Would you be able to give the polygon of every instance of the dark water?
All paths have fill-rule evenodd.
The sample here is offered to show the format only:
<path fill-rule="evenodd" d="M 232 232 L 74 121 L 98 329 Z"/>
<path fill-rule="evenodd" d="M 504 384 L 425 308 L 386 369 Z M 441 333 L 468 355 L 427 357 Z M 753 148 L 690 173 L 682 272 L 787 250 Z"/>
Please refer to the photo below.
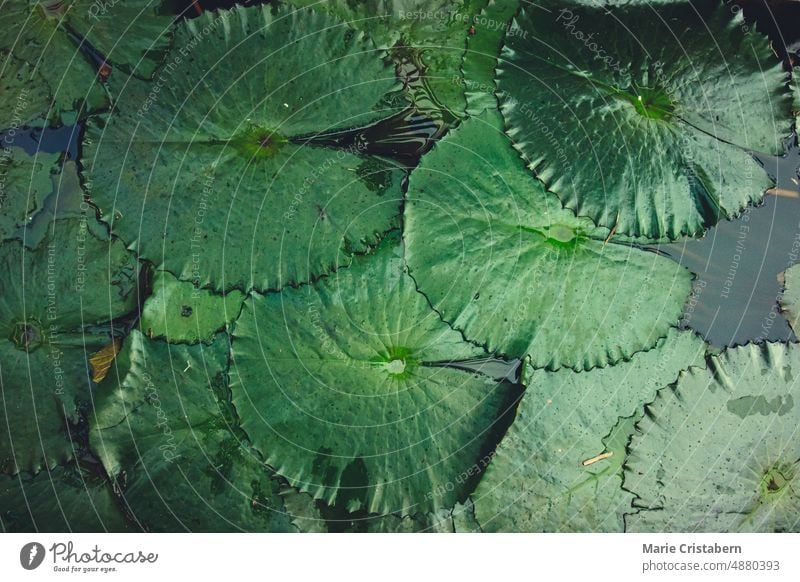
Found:
<path fill-rule="evenodd" d="M 682 325 L 697 331 L 711 343 L 719 347 L 744 344 L 750 341 L 785 341 L 795 339 L 787 322 L 780 314 L 779 301 L 783 290 L 777 276 L 800 259 L 800 149 L 794 139 L 785 157 L 757 156 L 785 195 L 768 194 L 761 205 L 748 209 L 738 219 L 721 221 L 702 238 L 656 247 L 685 266 L 696 275 L 692 296 L 685 309 Z"/>

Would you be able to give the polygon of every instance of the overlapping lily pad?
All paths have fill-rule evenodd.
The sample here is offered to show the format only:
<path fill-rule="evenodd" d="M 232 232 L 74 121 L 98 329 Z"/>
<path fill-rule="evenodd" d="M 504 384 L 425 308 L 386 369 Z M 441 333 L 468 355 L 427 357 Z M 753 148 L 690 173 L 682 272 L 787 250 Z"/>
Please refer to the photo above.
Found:
<path fill-rule="evenodd" d="M 153 293 L 145 302 L 142 313 L 141 328 L 151 338 L 164 338 L 173 343 L 196 343 L 200 341 L 210 342 L 215 333 L 221 330 L 238 316 L 245 295 L 235 290 L 225 295 L 219 295 L 203 289 L 198 289 L 190 282 L 179 281 L 171 273 L 160 271 L 155 274 L 153 285 Z"/>
<path fill-rule="evenodd" d="M 3 4 L 4 29 L 0 36 L 0 49 L 12 55 L 18 64 L 2 70 L 3 84 L 18 91 L 27 101 L 24 122 L 39 114 L 56 119 L 63 111 L 76 111 L 84 107 L 92 109 L 106 105 L 106 95 L 98 77 L 98 71 L 104 62 L 144 78 L 151 78 L 170 41 L 173 16 L 162 10 L 162 0 L 127 0 L 123 2 L 98 2 L 94 0 L 69 0 L 65 2 L 41 2 L 30 0 L 9 0 Z M 48 93 L 41 90 L 43 86 L 49 87 Z"/>
<path fill-rule="evenodd" d="M 501 131 L 497 113 L 488 112 L 453 131 L 426 156 L 411 177 L 405 209 L 406 258 L 413 278 L 445 320 L 461 330 L 470 339 L 514 358 L 528 354 L 535 367 L 586 369 L 615 363 L 653 345 L 677 323 L 690 288 L 690 273 L 671 260 L 628 245 L 608 241 L 609 230 L 595 227 L 587 218 L 577 218 L 529 174 Z"/>
<path fill-rule="evenodd" d="M 7 419 L 8 427 L 0 435 L 0 470 L 15 473 L 21 470 L 37 471 L 72 458 L 75 448 L 68 432 L 72 424 L 80 419 L 79 408 L 90 400 L 91 386 L 88 357 L 109 342 L 108 334 L 88 332 L 88 326 L 121 316 L 135 307 L 135 294 L 129 282 L 136 279 L 137 266 L 120 241 L 102 241 L 93 237 L 82 220 L 66 220 L 53 223 L 49 237 L 36 249 L 30 250 L 15 242 L 3 243 L 0 247 L 0 265 L 4 274 L 0 281 L 0 417 Z"/>
<path fill-rule="evenodd" d="M 292 531 L 278 494 L 279 486 L 268 470 L 236 436 L 220 396 L 225 387 L 228 339 L 225 334 L 219 334 L 211 345 L 177 346 L 149 339 L 133 330 L 117 360 L 118 376 L 112 372 L 99 388 L 89 441 L 114 481 L 124 504 L 135 522 L 148 531 Z"/>
<path fill-rule="evenodd" d="M 623 530 L 623 514 L 631 509 L 632 494 L 622 490 L 622 468 L 627 440 L 633 429 L 633 416 L 642 403 L 653 400 L 658 389 L 675 381 L 681 371 L 691 366 L 703 366 L 706 345 L 692 333 L 673 331 L 653 349 L 636 355 L 629 361 L 611 367 L 578 373 L 567 369 L 557 372 L 533 371 L 526 380 L 527 390 L 518 408 L 516 418 L 497 450 L 473 497 L 477 521 L 484 531 L 527 532 L 594 532 Z M 620 416 L 629 419 L 618 423 Z"/>
<path fill-rule="evenodd" d="M 397 46 L 414 55 L 418 55 L 418 65 L 422 67 L 426 85 L 440 106 L 459 117 L 464 115 L 466 104 L 461 81 L 461 63 L 473 20 L 486 5 L 488 0 L 374 0 L 363 2 L 354 2 L 347 0 L 289 0 L 290 4 L 298 6 L 312 6 L 318 10 L 324 10 L 347 22 L 349 26 L 366 32 L 382 47 L 388 48 Z"/>
<path fill-rule="evenodd" d="M 766 344 L 734 348 L 710 359 L 708 370 L 692 368 L 682 376 L 676 386 L 663 389 L 638 425 L 630 445 L 630 454 L 626 466 L 624 486 L 638 497 L 634 504 L 644 509 L 625 517 L 628 531 L 800 532 L 800 441 L 798 434 L 800 415 L 797 373 L 800 368 L 800 349 L 797 344 Z"/>
<path fill-rule="evenodd" d="M 395 112 L 381 100 L 396 87 L 394 72 L 367 38 L 324 14 L 260 6 L 206 14 L 179 27 L 169 61 L 179 63 L 164 72 L 165 83 L 150 87 L 131 82 L 120 96 L 118 110 L 87 128 L 84 166 L 91 179 L 91 193 L 113 230 L 138 249 L 142 256 L 193 284 L 217 289 L 274 289 L 308 280 L 348 261 L 349 252 L 365 251 L 398 222 L 402 170 L 389 161 L 367 155 L 361 142 L 337 150 L 306 144 L 308 135 L 364 125 Z"/>
<path fill-rule="evenodd" d="M 465 495 L 477 475 L 475 467 L 492 438 L 500 417 L 516 398 L 516 386 L 450 367 L 451 362 L 481 358 L 486 352 L 467 343 L 436 316 L 404 270 L 401 249 L 394 236 L 370 256 L 356 259 L 352 266 L 312 286 L 247 299 L 234 333 L 231 390 L 243 428 L 271 466 L 293 485 L 350 512 L 364 510 L 371 513 L 409 515 L 448 508 Z"/>
<path fill-rule="evenodd" d="M 121 532 L 131 530 L 107 480 L 102 476 L 80 468 L 74 462 L 64 466 L 58 466 L 51 470 L 34 476 L 23 474 L 13 477 L 0 475 L 0 532 Z"/>
<path fill-rule="evenodd" d="M 467 111 L 470 115 L 479 115 L 486 109 L 496 109 L 497 103 L 495 78 L 499 55 L 506 36 L 520 34 L 527 35 L 527 32 L 511 26 L 511 21 L 520 4 L 520 0 L 491 0 L 476 18 L 475 33 L 468 38 L 467 47 L 462 66 L 466 99 L 468 104 Z"/>
<path fill-rule="evenodd" d="M 791 131 L 791 97 L 781 65 L 774 57 L 766 38 L 744 26 L 741 14 L 735 15 L 721 2 L 704 0 L 656 5 L 641 3 L 609 8 L 583 2 L 551 2 L 522 8 L 513 25 L 528 34 L 508 35 L 500 61 L 498 83 L 509 134 L 529 166 L 568 207 L 623 235 L 655 239 L 701 234 L 705 228 L 759 200 L 771 181 L 745 150 L 782 154 L 782 141 Z"/>

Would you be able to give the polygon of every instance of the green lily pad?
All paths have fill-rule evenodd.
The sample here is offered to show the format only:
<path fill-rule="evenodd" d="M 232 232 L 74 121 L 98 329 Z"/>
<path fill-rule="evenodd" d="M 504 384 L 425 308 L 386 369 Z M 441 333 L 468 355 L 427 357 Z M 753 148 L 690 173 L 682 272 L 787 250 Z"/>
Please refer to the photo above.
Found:
<path fill-rule="evenodd" d="M 784 291 L 780 298 L 780 302 L 783 313 L 796 335 L 800 333 L 800 265 L 796 265 L 787 269 L 783 274 Z"/>
<path fill-rule="evenodd" d="M 90 400 L 91 377 L 87 361 L 91 354 L 108 343 L 109 336 L 85 330 L 89 325 L 107 321 L 131 311 L 136 305 L 136 295 L 126 283 L 137 276 L 137 266 L 120 241 L 100 241 L 89 234 L 85 222 L 76 219 L 54 222 L 49 238 L 36 249 L 30 250 L 13 241 L 0 245 L 0 270 L 4 274 L 0 282 L 0 389 L 2 393 L 0 415 L 7 420 L 0 436 L 0 471 L 14 473 L 23 470 L 35 472 L 45 467 L 51 468 L 72 458 L 75 446 L 69 433 L 73 424 L 79 421 L 81 405 Z"/>
<path fill-rule="evenodd" d="M 476 19 L 475 34 L 469 36 L 462 66 L 466 99 L 468 104 L 467 113 L 473 116 L 477 116 L 487 109 L 496 109 L 498 105 L 495 79 L 500 51 L 507 36 L 516 34 L 527 35 L 527 32 L 511 26 L 512 18 L 520 6 L 520 0 L 491 0 Z"/>
<path fill-rule="evenodd" d="M 129 0 L 102 3 L 95 0 L 70 0 L 66 20 L 73 30 L 83 37 L 113 65 L 118 66 L 127 73 L 147 80 L 153 77 L 172 41 L 172 26 L 175 16 L 170 11 L 169 3 L 162 0 Z"/>
<path fill-rule="evenodd" d="M 235 290 L 225 295 L 218 295 L 206 290 L 197 288 L 190 282 L 179 281 L 171 273 L 160 271 L 155 274 L 153 285 L 153 293 L 144 303 L 140 328 L 151 338 L 164 338 L 173 343 L 185 343 L 210 342 L 216 332 L 221 330 L 238 316 L 245 295 Z"/>
<path fill-rule="evenodd" d="M 487 0 L 368 0 L 364 2 L 353 2 L 349 0 L 289 0 L 290 4 L 298 6 L 311 6 L 315 9 L 329 12 L 355 29 L 362 30 L 371 36 L 381 48 L 399 46 L 416 57 L 427 87 L 439 106 L 457 117 L 464 117 L 466 105 L 461 79 L 461 62 L 463 58 L 470 27 L 474 19 L 487 4 Z M 417 103 L 418 108 L 427 109 L 422 104 Z"/>
<path fill-rule="evenodd" d="M 640 422 L 631 441 L 625 471 L 624 487 L 638 496 L 635 505 L 643 509 L 626 516 L 627 530 L 643 532 L 800 532 L 800 440 L 797 436 L 800 414 L 797 373 L 800 368 L 800 345 L 767 343 L 733 348 L 709 359 L 708 369 L 693 368 L 683 374 L 676 386 L 663 389 Z"/>
<path fill-rule="evenodd" d="M 723 2 L 703 0 L 655 5 L 644 3 L 611 8 L 577 2 L 523 6 L 513 26 L 528 34 L 508 35 L 500 60 L 498 83 L 508 133 L 531 170 L 570 208 L 623 235 L 652 239 L 673 239 L 683 235 L 699 235 L 709 226 L 759 200 L 771 182 L 747 150 L 780 155 L 791 125 L 791 97 L 786 85 L 786 74 L 770 49 L 767 39 L 755 31 L 744 32 L 742 14 L 735 15 Z"/>
<path fill-rule="evenodd" d="M 91 422 L 90 444 L 114 481 L 125 506 L 135 522 L 148 531 L 290 531 L 291 527 L 278 494 L 279 486 L 266 467 L 239 441 L 227 419 L 217 393 L 225 387 L 228 339 L 225 334 L 219 334 L 212 345 L 178 346 L 149 339 L 135 329 L 126 340 L 125 347 L 117 359 L 118 376 L 112 374 L 100 385 Z"/>
<path fill-rule="evenodd" d="M 20 116 L 23 122 L 40 115 L 55 120 L 65 111 L 95 110 L 107 106 L 107 96 L 98 77 L 98 69 L 104 60 L 109 64 L 145 78 L 152 76 L 170 42 L 173 16 L 160 12 L 161 0 L 127 0 L 123 2 L 98 2 L 94 0 L 73 0 L 59 3 L 28 0 L 8 0 L 3 7 L 4 29 L 0 36 L 0 50 L 10 54 L 22 64 L 3 70 L 1 83 L 26 101 L 26 113 Z"/>
<path fill-rule="evenodd" d="M 132 530 L 118 504 L 108 480 L 79 468 L 74 462 L 33 476 L 23 474 L 13 477 L 0 475 L 0 532 L 124 532 Z"/>
<path fill-rule="evenodd" d="M 472 499 L 468 499 L 462 504 L 456 504 L 452 512 L 454 531 L 456 533 L 478 533 L 482 531 L 475 517 L 475 508 Z"/>
<path fill-rule="evenodd" d="M 488 111 L 479 118 L 470 119 L 437 144 L 411 176 L 405 208 L 406 259 L 412 276 L 442 317 L 474 341 L 514 358 L 529 355 L 535 367 L 586 369 L 611 364 L 653 346 L 678 321 L 690 289 L 690 273 L 671 260 L 612 240 L 606 244 L 609 232 L 569 212 L 528 173 L 500 129 L 499 113 Z"/>
<path fill-rule="evenodd" d="M 51 94 L 46 82 L 36 70 L 35 66 L 11 55 L 10 51 L 0 46 L 0 61 L 2 68 L 0 75 L 0 130 L 7 131 L 15 131 L 31 120 L 49 110 L 52 99 Z"/>
<path fill-rule="evenodd" d="M 151 86 L 131 81 L 118 99 L 118 110 L 87 125 L 84 161 L 92 197 L 115 232 L 157 266 L 195 284 L 219 290 L 277 289 L 286 285 L 304 282 L 349 262 L 349 253 L 366 251 L 398 223 L 403 169 L 388 161 L 366 154 L 360 142 L 350 148 L 332 149 L 306 144 L 308 135 L 361 126 L 396 112 L 381 101 L 396 85 L 394 72 L 369 40 L 323 14 L 259 6 L 205 14 L 180 26 L 168 62 L 181 61 L 167 73 L 169 84 Z"/>
<path fill-rule="evenodd" d="M 705 344 L 692 333 L 673 330 L 654 349 L 635 355 L 630 361 L 587 372 L 563 370 L 557 372 L 533 371 L 526 380 L 527 390 L 518 407 L 516 419 L 498 447 L 473 497 L 476 518 L 483 531 L 526 532 L 596 532 L 623 531 L 623 513 L 630 508 L 634 496 L 622 489 L 622 468 L 627 440 L 633 429 L 633 417 L 641 405 L 655 397 L 657 390 L 675 381 L 681 371 L 704 363 Z"/>
<path fill-rule="evenodd" d="M 246 301 L 233 336 L 231 379 L 233 400 L 244 430 L 269 464 L 292 484 L 333 506 L 379 514 L 396 513 L 403 516 L 449 508 L 466 493 L 477 472 L 473 468 L 482 457 L 499 417 L 514 402 L 516 386 L 450 367 L 451 362 L 485 357 L 485 352 L 463 341 L 462 337 L 439 320 L 403 269 L 402 250 L 393 236 L 371 256 L 357 258 L 352 266 L 316 284 L 277 294 L 253 295 Z"/>
<path fill-rule="evenodd" d="M 30 222 L 37 211 L 41 210 L 45 199 L 53 189 L 51 173 L 59 158 L 59 154 L 38 153 L 32 156 L 27 154 L 23 149 L 16 147 L 9 147 L 0 158 L 0 224 L 0 241 L 13 238 Z"/>

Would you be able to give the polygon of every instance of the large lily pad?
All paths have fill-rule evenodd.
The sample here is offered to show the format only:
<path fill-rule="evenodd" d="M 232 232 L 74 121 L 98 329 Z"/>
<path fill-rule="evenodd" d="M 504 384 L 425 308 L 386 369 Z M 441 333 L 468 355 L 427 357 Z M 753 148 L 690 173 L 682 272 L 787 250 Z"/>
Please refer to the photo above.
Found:
<path fill-rule="evenodd" d="M 21 470 L 35 471 L 71 459 L 74 453 L 68 428 L 80 419 L 79 408 L 90 400 L 91 384 L 88 360 L 90 355 L 109 342 L 108 335 L 86 331 L 89 325 L 110 320 L 135 308 L 135 294 L 128 282 L 136 276 L 137 266 L 119 241 L 100 241 L 89 234 L 85 222 L 77 220 L 55 222 L 49 237 L 36 249 L 30 250 L 15 242 L 4 243 L 0 248 L 0 340 L 0 388 L 2 392 L 0 416 L 6 420 L 0 436 L 0 471 L 15 473 Z"/>
<path fill-rule="evenodd" d="M 155 274 L 153 285 L 153 293 L 145 302 L 142 313 L 141 328 L 150 337 L 158 338 L 163 337 L 174 343 L 195 343 L 199 341 L 210 342 L 215 334 L 237 318 L 245 295 L 235 290 L 225 295 L 219 295 L 203 289 L 198 289 L 190 282 L 179 281 L 171 273 L 160 271 Z"/>
<path fill-rule="evenodd" d="M 219 334 L 212 345 L 178 346 L 148 339 L 138 331 L 133 331 L 117 361 L 118 376 L 112 373 L 100 386 L 91 423 L 90 443 L 115 483 L 124 504 L 136 523 L 148 531 L 292 531 L 278 494 L 279 486 L 266 467 L 237 438 L 218 394 L 224 391 L 228 341 L 226 334 Z"/>
<path fill-rule="evenodd" d="M 53 189 L 51 172 L 59 158 L 59 154 L 38 153 L 31 156 L 20 147 L 10 147 L 0 157 L 0 241 L 15 237 L 21 229 L 25 227 L 37 212 L 42 209 L 44 201 Z"/>
<path fill-rule="evenodd" d="M 210 13 L 182 25 L 176 33 L 176 46 L 167 58 L 181 62 L 167 72 L 169 83 L 152 87 L 131 81 L 119 98 L 118 110 L 87 127 L 84 164 L 91 179 L 91 193 L 113 230 L 138 249 L 141 256 L 198 286 L 265 290 L 306 281 L 348 261 L 348 252 L 365 251 L 398 221 L 402 170 L 388 161 L 365 155 L 362 144 L 337 150 L 307 145 L 306 136 L 365 124 L 394 112 L 381 101 L 396 85 L 393 71 L 368 39 L 323 14 L 262 6 Z"/>
<path fill-rule="evenodd" d="M 448 135 L 423 160 L 410 179 L 405 213 L 407 260 L 412 276 L 445 320 L 464 332 L 468 338 L 514 358 L 528 354 L 535 367 L 586 369 L 611 364 L 653 346 L 678 320 L 691 285 L 688 271 L 668 259 L 625 244 L 605 243 L 610 233 L 567 210 L 528 173 L 500 129 L 498 114 L 490 111 L 468 121 Z"/>
<path fill-rule="evenodd" d="M 708 369 L 693 368 L 684 374 L 676 386 L 663 389 L 638 425 L 630 445 L 630 453 L 626 466 L 624 486 L 638 497 L 634 504 L 644 509 L 625 517 L 628 531 L 668 532 L 672 531 L 745 532 L 800 531 L 800 439 L 797 432 L 800 419 L 797 373 L 800 368 L 800 347 L 796 344 L 767 344 L 734 348 L 710 359 Z"/>
<path fill-rule="evenodd" d="M 114 496 L 110 483 L 102 477 L 79 468 L 74 462 L 34 476 L 23 474 L 13 477 L 0 475 L 0 532 L 122 532 L 131 530 Z"/>
<path fill-rule="evenodd" d="M 0 36 L 0 48 L 30 69 L 24 69 L 17 65 L 2 70 L 3 84 L 26 93 L 27 109 L 23 122 L 39 114 L 56 119 L 62 112 L 98 108 L 106 105 L 106 95 L 98 76 L 98 70 L 104 62 L 145 78 L 151 77 L 170 41 L 173 17 L 160 10 L 162 0 L 127 0 L 123 2 L 98 2 L 94 0 L 70 0 L 60 3 L 29 0 L 7 0 L 3 6 L 4 29 Z M 41 80 L 50 90 L 46 93 L 41 90 Z"/>
<path fill-rule="evenodd" d="M 771 182 L 746 149 L 779 155 L 791 125 L 791 96 L 787 88 L 785 74 L 762 34 L 744 31 L 742 16 L 716 0 L 659 4 L 642 3 L 610 8 L 576 1 L 524 6 L 513 25 L 528 34 L 508 35 L 500 60 L 498 83 L 508 132 L 529 166 L 570 209 L 624 235 L 657 239 L 701 234 L 705 228 L 759 200 Z"/>
<path fill-rule="evenodd" d="M 448 366 L 453 362 L 484 356 L 486 352 L 467 343 L 436 316 L 404 270 L 401 249 L 394 237 L 384 242 L 372 256 L 355 259 L 352 266 L 314 285 L 263 296 L 254 294 L 246 302 L 233 334 L 232 396 L 244 430 L 269 463 L 294 486 L 350 512 L 409 515 L 448 508 L 465 495 L 477 475 L 476 467 L 501 416 L 515 398 L 515 386 Z"/>
<path fill-rule="evenodd" d="M 606 368 L 579 373 L 567 369 L 556 372 L 534 371 L 527 380 L 527 390 L 518 408 L 516 418 L 497 450 L 473 497 L 477 521 L 484 531 L 529 532 L 591 532 L 623 530 L 623 513 L 630 510 L 633 495 L 622 489 L 622 468 L 627 440 L 633 429 L 632 418 L 641 404 L 654 398 L 657 390 L 675 381 L 682 370 L 704 364 L 705 344 L 692 333 L 674 330 L 652 350 L 635 355 L 630 361 Z M 629 420 L 618 423 L 620 416 Z"/>

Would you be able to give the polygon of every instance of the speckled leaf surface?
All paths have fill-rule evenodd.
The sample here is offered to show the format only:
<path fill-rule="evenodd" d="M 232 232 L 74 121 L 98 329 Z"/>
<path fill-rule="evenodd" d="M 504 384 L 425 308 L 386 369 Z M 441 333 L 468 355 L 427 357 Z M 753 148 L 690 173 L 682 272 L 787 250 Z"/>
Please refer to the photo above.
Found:
<path fill-rule="evenodd" d="M 100 476 L 81 469 L 73 463 L 66 466 L 58 466 L 51 470 L 34 476 L 24 474 L 12 477 L 0 475 L 0 531 L 5 533 L 38 532 L 123 532 L 132 530 L 116 501 L 110 484 Z"/>
<path fill-rule="evenodd" d="M 153 282 L 153 293 L 144 303 L 140 328 L 151 338 L 165 338 L 172 343 L 196 343 L 200 341 L 210 342 L 216 332 L 221 330 L 238 316 L 245 295 L 235 290 L 225 295 L 215 294 L 207 290 L 196 288 L 192 282 L 182 282 L 175 278 L 171 273 L 160 271 L 155 274 Z"/>
<path fill-rule="evenodd" d="M 279 486 L 268 470 L 235 435 L 216 392 L 225 385 L 228 338 L 223 334 L 218 335 L 210 346 L 173 346 L 161 341 L 150 340 L 137 331 L 133 331 L 117 361 L 117 374 L 112 373 L 99 387 L 95 413 L 91 420 L 90 444 L 119 489 L 122 501 L 136 523 L 148 531 L 292 531 L 278 494 Z"/>
<path fill-rule="evenodd" d="M 25 227 L 37 211 L 41 210 L 45 199 L 53 189 L 51 174 L 60 154 L 37 153 L 31 156 L 20 147 L 10 147 L 0 159 L 0 176 L 2 176 L 2 187 L 0 191 L 0 241 L 14 238 L 21 229 Z"/>
<path fill-rule="evenodd" d="M 27 122 L 48 111 L 52 101 L 50 90 L 46 82 L 35 69 L 34 65 L 14 56 L 5 47 L 0 47 L 0 128 L 4 130 L 15 129 L 22 126 Z"/>
<path fill-rule="evenodd" d="M 381 234 L 397 224 L 403 170 L 387 161 L 366 155 L 358 143 L 351 148 L 331 149 L 306 144 L 307 135 L 361 126 L 395 112 L 381 101 L 396 86 L 393 70 L 367 38 L 322 14 L 284 9 L 274 14 L 267 6 L 204 14 L 177 29 L 175 47 L 168 58 L 180 62 L 169 71 L 169 82 L 151 88 L 132 81 L 120 95 L 118 110 L 87 128 L 84 165 L 91 180 L 91 194 L 115 232 L 138 249 L 142 257 L 196 285 L 221 290 L 275 289 L 309 280 L 347 262 L 351 252 L 363 252 L 379 241 Z"/>
<path fill-rule="evenodd" d="M 35 250 L 28 249 L 14 241 L 0 245 L 0 267 L 3 273 L 0 284 L 0 416 L 8 419 L 7 429 L 0 434 L 0 470 L 14 474 L 21 470 L 36 471 L 73 458 L 74 448 L 68 431 L 70 424 L 78 421 L 80 405 L 90 400 L 91 383 L 87 358 L 108 342 L 108 335 L 83 331 L 91 324 L 107 321 L 125 314 L 135 306 L 135 295 L 127 282 L 136 277 L 137 267 L 119 241 L 108 242 L 95 239 L 78 220 L 56 222 L 48 239 Z"/>
<path fill-rule="evenodd" d="M 693 368 L 684 374 L 676 386 L 663 389 L 638 425 L 630 444 L 630 454 L 625 472 L 624 487 L 638 496 L 635 505 L 644 509 L 626 516 L 627 530 L 639 532 L 800 532 L 800 488 L 798 476 L 800 408 L 797 374 L 800 369 L 800 351 L 797 344 L 767 344 L 733 348 L 710 358 L 708 369 Z"/>
<path fill-rule="evenodd" d="M 512 357 L 529 355 L 535 367 L 586 369 L 615 363 L 653 345 L 677 323 L 690 287 L 690 273 L 670 260 L 628 245 L 605 242 L 609 233 L 565 209 L 526 170 L 499 127 L 498 115 L 488 112 L 456 128 L 426 156 L 411 177 L 404 214 L 407 264 L 420 289 L 447 322 L 464 331 L 467 338 Z"/>
<path fill-rule="evenodd" d="M 748 204 L 759 201 L 771 181 L 745 150 L 782 154 L 782 139 L 790 133 L 791 96 L 786 87 L 786 76 L 764 37 L 754 31 L 744 32 L 743 19 L 718 2 L 702 1 L 652 6 L 646 3 L 610 9 L 578 3 L 550 3 L 522 8 L 514 23 L 525 35 L 509 35 L 501 55 L 498 82 L 508 132 L 530 168 L 570 209 L 624 235 L 653 239 L 673 239 L 685 234 L 698 235 L 718 220 L 735 214 Z"/>
<path fill-rule="evenodd" d="M 236 324 L 232 345 L 231 390 L 243 428 L 271 466 L 290 483 L 320 499 L 353 512 L 362 509 L 371 513 L 409 515 L 451 507 L 464 492 L 472 466 L 478 461 L 495 425 L 516 388 L 481 375 L 447 367 L 450 362 L 475 359 L 485 354 L 439 320 L 404 270 L 401 251 L 395 238 L 384 242 L 373 255 L 357 259 L 352 266 L 312 286 L 248 299 Z"/>
<path fill-rule="evenodd" d="M 693 366 L 703 366 L 705 344 L 692 333 L 674 330 L 652 350 L 637 354 L 631 360 L 610 367 L 583 372 L 564 370 L 556 372 L 534 371 L 526 378 L 527 390 L 517 410 L 516 418 L 497 450 L 473 497 L 476 517 L 483 531 L 524 532 L 600 532 L 623 531 L 623 513 L 631 508 L 632 494 L 622 490 L 622 466 L 625 456 L 625 445 L 633 427 L 632 421 L 617 424 L 620 417 L 632 417 L 644 402 L 651 401 L 659 389 L 675 381 L 681 371 Z M 609 451 L 612 455 L 587 465 L 582 463 Z"/>

